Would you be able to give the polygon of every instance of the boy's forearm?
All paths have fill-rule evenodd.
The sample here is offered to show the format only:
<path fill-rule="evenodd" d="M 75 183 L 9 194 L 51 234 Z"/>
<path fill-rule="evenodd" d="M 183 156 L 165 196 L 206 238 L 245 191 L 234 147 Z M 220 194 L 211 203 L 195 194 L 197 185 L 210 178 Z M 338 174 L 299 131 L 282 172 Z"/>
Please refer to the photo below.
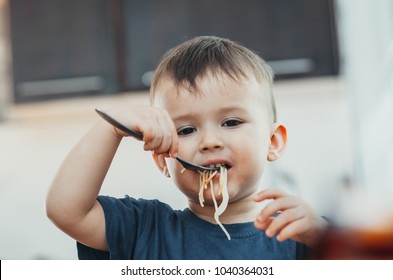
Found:
<path fill-rule="evenodd" d="M 51 185 L 47 198 L 46 207 L 48 216 L 56 223 L 62 223 L 67 224 L 83 218 L 89 213 L 95 202 L 103 181 L 121 140 L 115 133 L 112 126 L 101 120 L 91 129 L 86 134 L 75 146 L 70 152 L 63 162 Z"/>

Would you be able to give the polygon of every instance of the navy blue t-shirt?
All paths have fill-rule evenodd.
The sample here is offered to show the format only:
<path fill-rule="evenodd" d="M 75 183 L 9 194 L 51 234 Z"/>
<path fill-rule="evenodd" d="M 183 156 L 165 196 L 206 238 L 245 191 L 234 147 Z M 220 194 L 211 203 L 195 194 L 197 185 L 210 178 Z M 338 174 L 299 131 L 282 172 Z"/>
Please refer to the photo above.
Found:
<path fill-rule="evenodd" d="M 244 259 L 248 260 L 257 259 L 305 259 L 306 248 L 303 244 L 290 240 L 279 242 L 274 238 L 267 237 L 264 232 L 255 228 L 252 222 L 224 225 L 231 237 L 229 241 L 219 226 L 205 221 L 199 218 L 188 209 L 182 211 L 173 209 L 168 205 L 157 200 L 134 199 L 127 196 L 120 199 L 107 196 L 99 196 L 98 200 L 104 209 L 106 224 L 106 235 L 109 252 L 96 250 L 79 243 L 77 245 L 79 259 L 120 259 L 157 260 L 161 259 L 186 260 L 199 259 L 203 260 L 212 259 Z"/>

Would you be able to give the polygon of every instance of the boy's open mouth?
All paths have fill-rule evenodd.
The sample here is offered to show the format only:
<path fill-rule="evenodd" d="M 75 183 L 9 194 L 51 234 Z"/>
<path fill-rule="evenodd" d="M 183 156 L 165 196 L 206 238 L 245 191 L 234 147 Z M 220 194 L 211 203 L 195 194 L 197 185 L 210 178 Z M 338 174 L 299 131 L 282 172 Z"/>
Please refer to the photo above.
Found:
<path fill-rule="evenodd" d="M 215 164 L 203 165 L 206 167 L 216 168 L 220 168 L 222 166 L 226 168 L 227 170 L 231 169 L 232 166 L 229 165 L 224 163 L 219 163 Z M 220 169 L 217 171 L 220 172 Z"/>

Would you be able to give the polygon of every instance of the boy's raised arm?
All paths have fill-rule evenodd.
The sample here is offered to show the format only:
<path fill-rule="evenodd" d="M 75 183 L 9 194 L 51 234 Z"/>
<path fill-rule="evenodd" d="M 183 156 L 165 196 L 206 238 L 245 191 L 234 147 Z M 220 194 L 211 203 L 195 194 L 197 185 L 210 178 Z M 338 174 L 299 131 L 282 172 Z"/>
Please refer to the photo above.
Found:
<path fill-rule="evenodd" d="M 105 223 L 104 213 L 100 204 L 96 199 L 98 195 L 103 181 L 118 147 L 122 137 L 116 134 L 112 126 L 101 119 L 97 124 L 93 126 L 75 146 L 70 152 L 64 160 L 50 187 L 47 197 L 46 204 L 46 211 L 49 218 L 63 231 L 75 239 L 89 246 L 97 249 L 106 250 Z"/>
<path fill-rule="evenodd" d="M 92 248 L 103 250 L 107 250 L 104 212 L 100 203 L 96 200 L 107 172 L 122 138 L 129 135 L 117 129 L 101 118 L 84 136 L 69 153 L 63 162 L 50 187 L 46 202 L 46 211 L 49 218 L 63 231 L 78 241 Z M 175 126 L 167 111 L 150 106 L 126 108 L 112 112 L 113 117 L 132 129 L 141 132 L 144 136 L 144 149 L 151 151 L 156 155 L 163 154 L 176 154 L 178 150 L 178 138 Z"/>

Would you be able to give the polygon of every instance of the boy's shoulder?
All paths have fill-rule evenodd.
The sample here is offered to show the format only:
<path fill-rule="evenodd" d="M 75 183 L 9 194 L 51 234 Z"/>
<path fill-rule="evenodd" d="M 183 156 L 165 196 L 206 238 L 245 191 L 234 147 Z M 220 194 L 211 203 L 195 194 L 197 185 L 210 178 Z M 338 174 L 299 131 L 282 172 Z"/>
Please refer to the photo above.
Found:
<path fill-rule="evenodd" d="M 98 196 L 97 200 L 99 201 L 103 208 L 106 217 L 110 217 L 114 215 L 119 216 L 119 215 L 124 216 L 133 215 L 131 216 L 140 215 L 145 217 L 143 218 L 148 218 L 148 216 L 155 215 L 171 215 L 175 213 L 179 212 L 179 210 L 175 210 L 168 204 L 161 201 L 157 199 L 152 199 L 134 198 L 127 195 L 121 198 L 109 196 Z"/>
<path fill-rule="evenodd" d="M 110 206 L 116 206 L 120 207 L 122 205 L 125 207 L 163 207 L 172 209 L 169 205 L 157 199 L 152 199 L 136 198 L 125 195 L 126 196 L 120 198 L 106 195 L 101 195 L 97 197 L 97 199 L 102 205 L 104 204 Z"/>

